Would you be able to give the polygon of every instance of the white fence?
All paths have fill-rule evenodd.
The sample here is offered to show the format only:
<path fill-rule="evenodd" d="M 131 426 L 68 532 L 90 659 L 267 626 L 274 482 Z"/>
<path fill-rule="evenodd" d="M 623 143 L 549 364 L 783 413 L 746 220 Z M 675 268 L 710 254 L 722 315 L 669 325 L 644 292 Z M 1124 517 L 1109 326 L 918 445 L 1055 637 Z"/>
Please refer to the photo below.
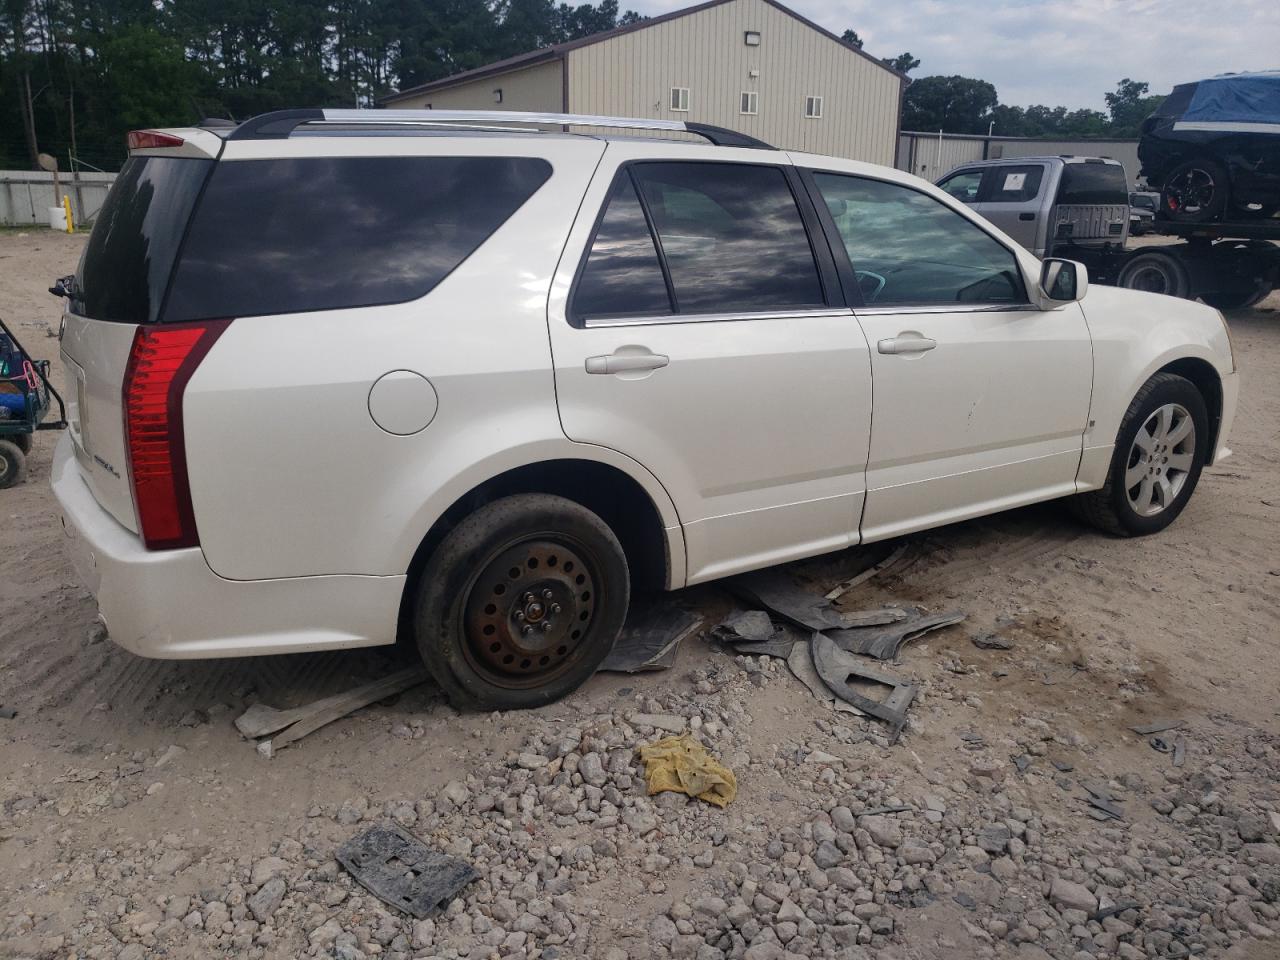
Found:
<path fill-rule="evenodd" d="M 0 224 L 12 226 L 32 225 L 49 226 L 48 208 L 56 204 L 52 173 L 43 171 L 0 171 Z M 91 222 L 101 207 L 116 174 L 81 171 L 74 176 L 67 173 L 59 173 L 59 190 L 70 198 L 74 220 L 78 226 Z"/>

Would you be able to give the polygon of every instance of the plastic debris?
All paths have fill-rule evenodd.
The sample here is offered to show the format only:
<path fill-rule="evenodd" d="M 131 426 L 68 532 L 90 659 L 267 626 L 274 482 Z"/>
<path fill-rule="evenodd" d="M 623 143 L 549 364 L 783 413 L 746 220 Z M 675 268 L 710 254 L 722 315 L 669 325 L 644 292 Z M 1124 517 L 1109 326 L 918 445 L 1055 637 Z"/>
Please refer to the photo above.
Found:
<path fill-rule="evenodd" d="M 689 734 L 665 738 L 640 748 L 640 756 L 645 765 L 645 776 L 648 794 L 652 795 L 666 791 L 682 792 L 722 808 L 728 805 L 736 796 L 737 785 L 734 773 L 714 759 L 700 743 Z"/>
<path fill-rule="evenodd" d="M 445 909 L 459 891 L 480 876 L 471 865 L 433 850 L 394 823 L 387 822 L 374 827 L 344 843 L 335 853 L 335 857 L 359 883 L 385 903 L 418 919 L 425 919 Z"/>
<path fill-rule="evenodd" d="M 681 643 L 696 631 L 703 621 L 702 616 L 664 602 L 634 603 L 614 647 L 599 669 L 608 672 L 633 673 L 663 670 L 673 667 Z"/>

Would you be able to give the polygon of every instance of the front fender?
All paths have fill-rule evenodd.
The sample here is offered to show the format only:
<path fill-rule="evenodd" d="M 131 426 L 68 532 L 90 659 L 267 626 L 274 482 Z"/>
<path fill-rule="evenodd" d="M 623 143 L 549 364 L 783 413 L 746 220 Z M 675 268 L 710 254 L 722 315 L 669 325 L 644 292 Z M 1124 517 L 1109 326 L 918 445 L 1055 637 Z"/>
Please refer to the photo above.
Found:
<path fill-rule="evenodd" d="M 1084 435 L 1083 455 L 1078 481 L 1079 490 L 1096 489 L 1104 484 L 1112 452 L 1123 417 L 1137 391 L 1150 377 L 1176 361 L 1191 359 L 1203 362 L 1214 370 L 1223 385 L 1234 377 L 1233 360 L 1225 323 L 1218 311 L 1200 303 L 1162 295 L 1094 285 L 1081 303 L 1093 343 L 1094 371 L 1089 420 Z M 1224 409 L 1220 441 L 1224 441 L 1229 411 Z M 1224 405 L 1228 398 L 1224 387 Z"/>

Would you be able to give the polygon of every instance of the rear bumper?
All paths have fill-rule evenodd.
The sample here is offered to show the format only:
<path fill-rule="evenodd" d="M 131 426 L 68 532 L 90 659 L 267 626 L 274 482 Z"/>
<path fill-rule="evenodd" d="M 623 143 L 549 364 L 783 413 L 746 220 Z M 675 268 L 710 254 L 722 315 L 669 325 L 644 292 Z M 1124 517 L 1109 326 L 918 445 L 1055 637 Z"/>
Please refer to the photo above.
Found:
<path fill-rule="evenodd" d="M 152 658 L 191 659 L 315 651 L 394 643 L 405 577 L 325 576 L 249 581 L 228 580 L 213 573 L 199 548 L 152 552 L 99 505 L 81 477 L 70 437 L 64 434 L 56 447 L 51 484 L 62 509 L 68 551 L 80 577 L 95 596 L 113 642 L 138 655 Z"/>

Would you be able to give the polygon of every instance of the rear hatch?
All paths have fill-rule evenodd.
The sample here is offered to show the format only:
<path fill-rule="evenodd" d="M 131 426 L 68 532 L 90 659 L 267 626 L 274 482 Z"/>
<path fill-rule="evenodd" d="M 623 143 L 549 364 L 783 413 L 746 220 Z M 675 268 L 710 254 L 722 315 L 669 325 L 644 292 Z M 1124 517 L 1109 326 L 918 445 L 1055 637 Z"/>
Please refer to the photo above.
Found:
<path fill-rule="evenodd" d="M 208 131 L 184 130 L 161 134 L 175 145 L 133 153 L 122 169 L 98 215 L 74 278 L 63 286 L 69 293 L 61 342 L 61 357 L 66 370 L 70 431 L 82 476 L 99 503 L 130 531 L 139 532 L 130 478 L 123 412 L 123 387 L 137 329 L 162 322 L 171 273 L 192 211 L 209 174 L 221 141 Z"/>
<path fill-rule="evenodd" d="M 1065 162 L 1053 216 L 1053 237 L 1056 241 L 1090 244 L 1113 242 L 1122 245 L 1127 240 L 1130 211 L 1128 187 L 1123 165 L 1095 158 Z"/>

